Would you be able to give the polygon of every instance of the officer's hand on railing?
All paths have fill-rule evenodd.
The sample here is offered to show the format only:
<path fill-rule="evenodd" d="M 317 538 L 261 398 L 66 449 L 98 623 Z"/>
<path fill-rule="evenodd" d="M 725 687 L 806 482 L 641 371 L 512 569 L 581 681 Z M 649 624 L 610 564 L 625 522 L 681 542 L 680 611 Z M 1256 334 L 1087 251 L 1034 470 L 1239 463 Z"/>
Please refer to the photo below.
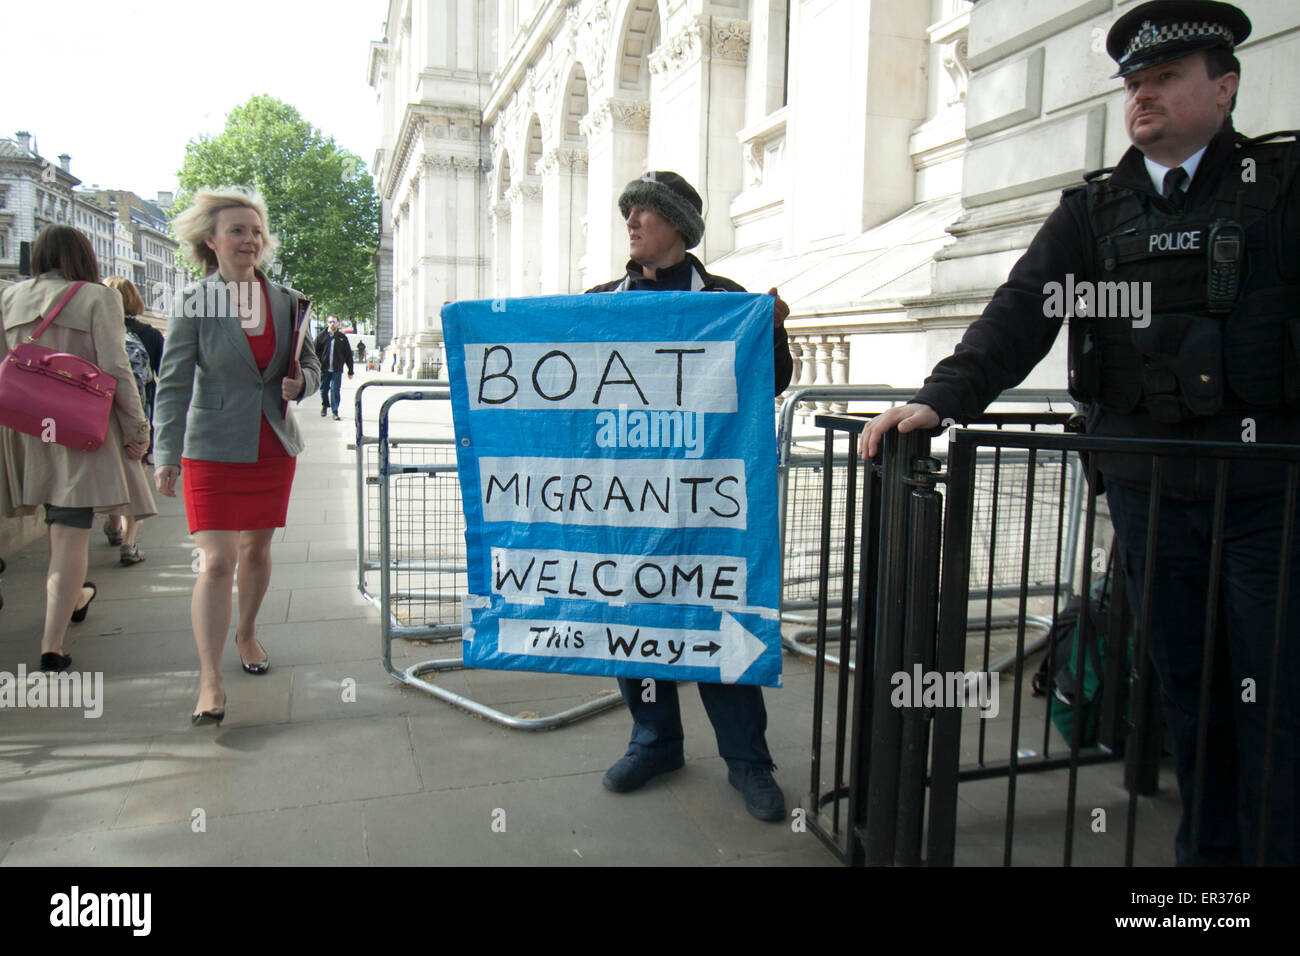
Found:
<path fill-rule="evenodd" d="M 861 434 L 859 444 L 859 453 L 864 461 L 876 457 L 883 436 L 896 425 L 900 433 L 907 433 L 919 429 L 929 429 L 937 427 L 941 422 L 934 409 L 927 405 L 914 403 L 910 403 L 886 410 L 872 419 Z"/>

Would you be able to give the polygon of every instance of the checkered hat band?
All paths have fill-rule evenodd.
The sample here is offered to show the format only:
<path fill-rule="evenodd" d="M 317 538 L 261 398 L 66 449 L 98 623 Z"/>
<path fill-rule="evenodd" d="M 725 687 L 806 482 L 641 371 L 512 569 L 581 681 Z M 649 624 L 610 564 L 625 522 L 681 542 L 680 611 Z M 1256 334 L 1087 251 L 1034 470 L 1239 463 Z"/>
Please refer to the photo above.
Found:
<path fill-rule="evenodd" d="M 1223 39 L 1231 49 L 1235 41 L 1232 31 L 1223 24 L 1206 21 L 1175 22 L 1156 27 L 1149 21 L 1144 21 L 1141 27 L 1130 41 L 1124 55 L 1126 57 L 1172 41 L 1185 40 L 1202 40 Z"/>

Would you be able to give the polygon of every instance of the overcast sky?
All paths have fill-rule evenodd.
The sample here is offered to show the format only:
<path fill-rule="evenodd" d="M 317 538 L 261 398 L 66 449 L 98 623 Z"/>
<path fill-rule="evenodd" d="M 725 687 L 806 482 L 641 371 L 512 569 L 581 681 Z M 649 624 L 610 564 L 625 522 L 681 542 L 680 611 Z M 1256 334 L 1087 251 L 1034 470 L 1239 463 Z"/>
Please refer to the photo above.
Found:
<path fill-rule="evenodd" d="M 381 39 L 388 0 L 345 0 L 336 4 L 309 0 L 227 0 L 219 4 L 194 4 L 165 0 L 64 0 L 58 4 L 4 2 L 0 86 L 0 136 L 12 138 L 17 130 L 30 131 L 42 156 L 52 160 L 63 152 L 71 155 L 71 172 L 85 184 L 128 189 L 150 199 L 160 190 L 174 190 L 186 143 L 200 134 L 221 132 L 226 114 L 254 94 L 268 94 L 295 106 L 305 119 L 361 158 L 371 173 L 380 125 L 373 92 L 366 82 L 369 42 Z"/>

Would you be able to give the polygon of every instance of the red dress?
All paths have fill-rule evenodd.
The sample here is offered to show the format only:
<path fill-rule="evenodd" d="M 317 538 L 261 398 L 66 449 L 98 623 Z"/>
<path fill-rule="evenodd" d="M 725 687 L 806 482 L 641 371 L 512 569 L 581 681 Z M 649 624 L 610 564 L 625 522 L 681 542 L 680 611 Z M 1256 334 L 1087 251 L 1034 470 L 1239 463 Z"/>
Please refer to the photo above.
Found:
<path fill-rule="evenodd" d="M 288 455 L 263 412 L 259 442 L 258 461 L 249 463 L 182 459 L 182 485 L 190 532 L 210 530 L 257 530 L 284 526 L 297 459 Z M 276 338 L 266 287 L 262 282 L 265 321 L 263 331 L 254 337 L 245 330 L 256 364 L 264 372 L 275 352 Z"/>

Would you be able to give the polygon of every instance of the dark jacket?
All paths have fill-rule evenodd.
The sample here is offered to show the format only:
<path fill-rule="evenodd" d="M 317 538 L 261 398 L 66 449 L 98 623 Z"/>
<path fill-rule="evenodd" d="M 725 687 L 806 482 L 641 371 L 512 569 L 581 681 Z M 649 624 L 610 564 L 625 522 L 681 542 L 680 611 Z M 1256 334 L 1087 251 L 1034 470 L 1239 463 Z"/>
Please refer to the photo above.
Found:
<path fill-rule="evenodd" d="M 681 263 L 658 271 L 654 279 L 646 279 L 639 264 L 629 260 L 625 276 L 589 289 L 588 293 L 628 291 L 703 291 L 747 292 L 744 287 L 730 279 L 708 273 L 698 259 L 689 252 Z M 774 328 L 773 342 L 774 376 L 774 394 L 779 394 L 789 385 L 793 370 L 793 361 L 789 351 L 787 334 L 784 328 Z"/>
<path fill-rule="evenodd" d="M 1046 314 L 1047 283 L 1064 282 L 1068 274 L 1079 280 L 1097 281 L 1093 238 L 1086 208 L 1086 192 L 1077 186 L 1069 188 L 977 320 L 970 325 L 951 356 L 938 363 L 913 401 L 931 406 L 941 418 L 963 419 L 980 413 L 1003 391 L 1020 383 L 1052 347 L 1063 320 Z M 1087 406 L 1087 429 L 1090 434 L 1127 437 L 1241 442 L 1243 430 L 1242 415 L 1214 415 L 1171 424 L 1154 421 L 1144 410 L 1125 415 Z M 1191 209 L 1209 200 L 1222 177 L 1242 175 L 1236 154 L 1238 135 L 1229 126 L 1210 141 L 1187 192 L 1186 207 Z M 1216 465 L 1209 458 L 1165 459 L 1163 484 L 1166 494 L 1185 499 L 1212 498 Z M 1252 413 L 1257 443 L 1300 443 L 1300 412 L 1279 409 Z M 1110 183 L 1163 202 L 1154 189 L 1141 152 L 1134 146 L 1125 153 L 1111 175 Z M 1107 480 L 1141 490 L 1149 488 L 1150 460 L 1135 457 L 1099 456 L 1098 466 Z M 1237 495 L 1272 491 L 1282 470 L 1276 465 L 1249 467 L 1237 463 L 1230 467 L 1230 487 Z M 1300 230 L 1300 189 L 1293 183 L 1283 214 L 1284 230 L 1294 243 Z"/>
<path fill-rule="evenodd" d="M 331 345 L 335 351 L 333 369 L 337 372 L 342 370 L 345 364 L 349 375 L 353 374 L 353 361 L 351 347 L 345 334 L 338 330 L 331 336 L 327 329 L 319 334 L 316 340 L 316 352 L 321 364 L 322 373 L 330 368 L 328 352 Z"/>
<path fill-rule="evenodd" d="M 150 364 L 155 374 L 159 374 L 164 346 L 164 337 L 161 332 L 152 326 L 144 323 L 133 316 L 125 316 L 125 325 L 127 330 L 136 334 L 141 340 L 149 356 Z"/>

